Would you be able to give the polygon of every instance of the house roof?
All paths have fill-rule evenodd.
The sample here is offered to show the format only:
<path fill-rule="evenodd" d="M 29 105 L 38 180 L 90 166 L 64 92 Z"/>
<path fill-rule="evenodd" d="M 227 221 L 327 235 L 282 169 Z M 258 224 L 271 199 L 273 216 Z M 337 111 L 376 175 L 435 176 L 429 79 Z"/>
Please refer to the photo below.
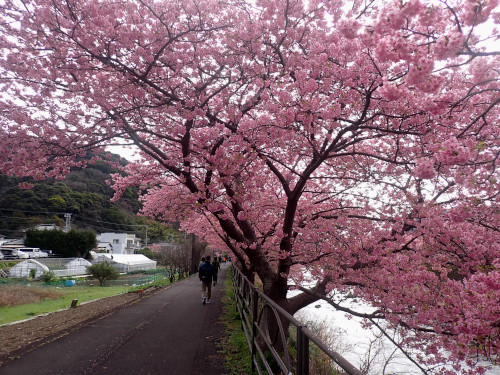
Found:
<path fill-rule="evenodd" d="M 107 247 L 112 248 L 112 244 L 109 242 L 98 242 L 97 246 L 98 248 L 101 247 Z"/>

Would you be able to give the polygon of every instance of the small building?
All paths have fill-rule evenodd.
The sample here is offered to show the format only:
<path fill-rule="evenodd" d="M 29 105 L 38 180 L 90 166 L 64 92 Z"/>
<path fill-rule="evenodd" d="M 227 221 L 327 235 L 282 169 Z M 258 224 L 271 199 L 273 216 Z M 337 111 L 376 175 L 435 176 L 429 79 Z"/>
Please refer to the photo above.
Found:
<path fill-rule="evenodd" d="M 99 242 L 97 245 L 96 251 L 100 253 L 112 253 L 113 248 L 111 244 L 108 242 Z"/>
<path fill-rule="evenodd" d="M 24 246 L 24 239 L 13 239 L 4 238 L 0 239 L 0 246 L 13 247 L 20 247 Z"/>
<path fill-rule="evenodd" d="M 62 229 L 55 224 L 40 224 L 33 228 L 36 230 L 42 231 L 43 230 L 58 230 Z"/>
<path fill-rule="evenodd" d="M 44 273 L 49 271 L 49 268 L 38 261 L 33 259 L 28 259 L 21 262 L 10 268 L 9 273 L 9 277 L 16 278 L 28 278 L 32 276 L 32 269 L 36 270 L 35 271 L 34 277 L 37 278 L 43 275 Z"/>
<path fill-rule="evenodd" d="M 107 262 L 120 272 L 124 273 L 141 270 L 156 269 L 157 262 L 148 258 L 142 254 L 109 254 L 97 253 L 92 263 L 98 263 Z"/>
<path fill-rule="evenodd" d="M 99 244 L 98 248 L 101 252 L 103 250 L 112 254 L 133 254 L 140 249 L 140 239 L 135 236 L 135 234 L 121 233 L 116 233 L 111 232 L 107 233 L 102 233 L 96 236 L 97 241 Z"/>

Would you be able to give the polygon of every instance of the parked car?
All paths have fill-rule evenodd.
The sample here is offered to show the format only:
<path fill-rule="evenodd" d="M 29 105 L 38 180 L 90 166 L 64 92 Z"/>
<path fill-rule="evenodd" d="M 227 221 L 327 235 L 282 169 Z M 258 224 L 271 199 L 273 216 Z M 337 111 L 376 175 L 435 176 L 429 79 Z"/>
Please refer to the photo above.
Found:
<path fill-rule="evenodd" d="M 28 259 L 29 257 L 30 256 L 26 253 L 18 249 L 13 249 L 11 255 L 14 258 L 24 259 Z"/>
<path fill-rule="evenodd" d="M 26 247 L 17 249 L 27 254 L 29 258 L 39 258 L 48 257 L 48 255 L 46 252 L 42 251 L 38 248 L 31 248 Z"/>

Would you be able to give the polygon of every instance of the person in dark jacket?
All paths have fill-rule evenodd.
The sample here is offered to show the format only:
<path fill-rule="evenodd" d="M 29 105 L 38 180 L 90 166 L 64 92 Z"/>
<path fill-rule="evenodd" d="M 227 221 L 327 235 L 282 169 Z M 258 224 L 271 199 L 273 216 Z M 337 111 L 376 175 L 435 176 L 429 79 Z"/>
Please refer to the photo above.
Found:
<path fill-rule="evenodd" d="M 214 267 L 210 262 L 210 256 L 206 256 L 205 261 L 199 268 L 199 277 L 202 284 L 202 304 L 210 303 L 212 282 L 217 283 L 217 272 Z"/>
<path fill-rule="evenodd" d="M 218 272 L 221 268 L 220 264 L 217 259 L 217 257 L 214 257 L 214 261 L 213 259 L 212 264 L 214 267 L 216 276 L 219 274 L 218 273 Z M 215 278 L 214 285 L 215 286 L 217 281 L 217 277 Z"/>

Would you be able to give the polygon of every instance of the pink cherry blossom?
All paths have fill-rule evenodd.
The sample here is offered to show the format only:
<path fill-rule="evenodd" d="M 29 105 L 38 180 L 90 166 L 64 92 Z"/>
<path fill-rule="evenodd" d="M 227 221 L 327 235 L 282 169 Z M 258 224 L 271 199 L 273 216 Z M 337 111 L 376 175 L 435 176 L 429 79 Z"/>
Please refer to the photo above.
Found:
<path fill-rule="evenodd" d="M 417 161 L 416 166 L 414 170 L 414 174 L 418 177 L 424 179 L 431 179 L 435 177 L 436 173 L 433 160 L 429 158 L 422 158 Z"/>
<path fill-rule="evenodd" d="M 132 185 L 140 188 L 144 214 L 166 222 L 179 221 L 182 228 L 208 242 L 212 248 L 230 252 L 245 274 L 261 278 L 264 292 L 292 313 L 321 297 L 339 309 L 353 296 L 371 304 L 378 311 L 365 319 L 368 328 L 383 320 L 402 337 L 399 346 L 429 354 L 414 359 L 430 374 L 481 374 L 475 358 L 498 362 L 500 343 L 500 297 L 498 287 L 500 259 L 500 200 L 499 53 L 494 29 L 480 27 L 498 22 L 498 1 L 426 0 L 369 2 L 321 1 L 152 1 L 33 0 L 27 4 L 5 0 L 0 17 L 0 117 L 0 172 L 39 180 L 47 177 L 64 178 L 72 166 L 85 166 L 79 158 L 91 149 L 98 155 L 108 144 L 134 144 L 141 159 L 126 166 L 112 181 L 116 200 Z M 317 283 L 313 290 L 287 299 L 287 284 L 308 288 L 313 280 Z"/>

